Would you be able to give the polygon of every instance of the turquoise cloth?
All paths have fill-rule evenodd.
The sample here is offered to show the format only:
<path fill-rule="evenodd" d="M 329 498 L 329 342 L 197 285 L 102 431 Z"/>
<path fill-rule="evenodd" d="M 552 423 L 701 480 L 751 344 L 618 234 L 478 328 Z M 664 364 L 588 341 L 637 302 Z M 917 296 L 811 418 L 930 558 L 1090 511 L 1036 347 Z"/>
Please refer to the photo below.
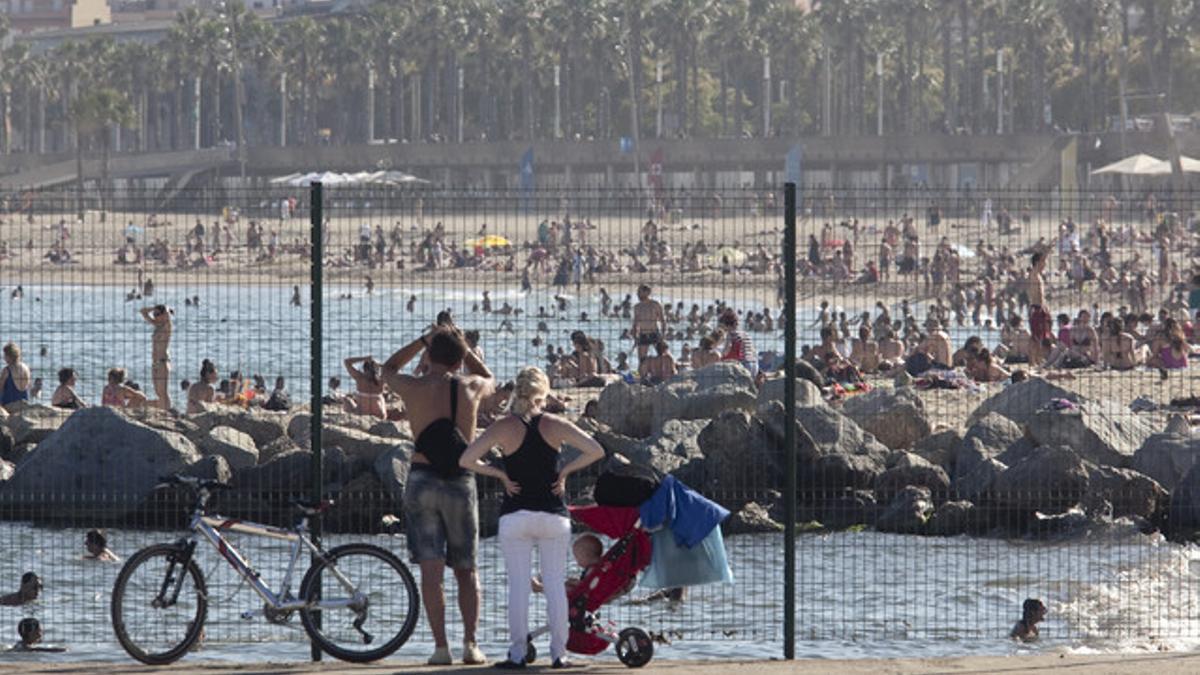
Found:
<path fill-rule="evenodd" d="M 641 588 L 652 590 L 700 585 L 721 582 L 733 583 L 733 575 L 729 566 L 720 528 L 716 527 L 702 540 L 690 549 L 677 544 L 672 529 L 663 527 L 652 534 L 653 551 L 650 565 L 644 573 L 640 584 Z"/>

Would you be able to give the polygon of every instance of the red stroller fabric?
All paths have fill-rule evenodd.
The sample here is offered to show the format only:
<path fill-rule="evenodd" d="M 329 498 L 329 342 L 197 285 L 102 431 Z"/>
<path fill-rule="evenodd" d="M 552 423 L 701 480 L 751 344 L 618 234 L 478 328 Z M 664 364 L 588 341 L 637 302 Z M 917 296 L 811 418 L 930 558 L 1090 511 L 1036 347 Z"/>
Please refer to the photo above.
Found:
<path fill-rule="evenodd" d="M 567 647 L 572 652 L 591 655 L 604 651 L 612 642 L 596 635 L 587 624 L 590 614 L 626 591 L 636 580 L 639 573 L 649 565 L 652 549 L 650 538 L 647 533 L 636 526 L 639 516 L 637 508 L 627 507 L 586 506 L 570 508 L 572 517 L 596 531 L 617 540 L 605 553 L 600 563 L 591 567 L 568 595 L 570 631 Z"/>

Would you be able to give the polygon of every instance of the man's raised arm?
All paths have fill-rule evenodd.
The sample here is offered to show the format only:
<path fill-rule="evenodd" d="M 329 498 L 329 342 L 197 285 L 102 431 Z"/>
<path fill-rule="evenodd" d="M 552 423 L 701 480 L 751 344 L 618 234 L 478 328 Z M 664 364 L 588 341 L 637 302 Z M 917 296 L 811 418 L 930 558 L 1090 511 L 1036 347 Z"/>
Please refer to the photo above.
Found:
<path fill-rule="evenodd" d="M 428 346 L 428 335 L 423 334 L 390 356 L 381 366 L 382 372 L 386 375 L 395 375 L 417 355 Z"/>

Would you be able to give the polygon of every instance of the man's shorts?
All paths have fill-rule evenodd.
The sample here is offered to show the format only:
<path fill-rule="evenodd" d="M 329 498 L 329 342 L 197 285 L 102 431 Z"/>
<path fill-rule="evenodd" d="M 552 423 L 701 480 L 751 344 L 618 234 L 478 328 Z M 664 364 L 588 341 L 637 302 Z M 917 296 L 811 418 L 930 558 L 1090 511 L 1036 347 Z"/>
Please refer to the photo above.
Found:
<path fill-rule="evenodd" d="M 657 332 L 647 332 L 639 334 L 637 342 L 638 346 L 655 346 L 660 340 L 660 334 Z"/>
<path fill-rule="evenodd" d="M 406 536 L 411 562 L 416 564 L 430 560 L 444 560 L 447 566 L 456 569 L 475 569 L 478 544 L 478 509 L 475 478 L 472 474 L 446 479 L 427 469 L 417 469 L 410 472 L 403 496 L 403 507 L 406 525 Z"/>

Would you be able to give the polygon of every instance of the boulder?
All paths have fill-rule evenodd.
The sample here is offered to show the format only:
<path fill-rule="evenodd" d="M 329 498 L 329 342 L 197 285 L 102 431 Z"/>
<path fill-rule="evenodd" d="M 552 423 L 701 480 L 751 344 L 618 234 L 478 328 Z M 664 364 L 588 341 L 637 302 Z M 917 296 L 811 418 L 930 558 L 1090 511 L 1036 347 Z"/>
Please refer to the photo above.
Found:
<path fill-rule="evenodd" d="M 975 513 L 975 506 L 969 501 L 947 501 L 937 508 L 928 522 L 926 530 L 928 534 L 938 536 L 957 536 L 967 533 L 973 524 Z"/>
<path fill-rule="evenodd" d="M 912 388 L 880 389 L 846 399 L 842 406 L 843 413 L 858 424 L 862 429 L 873 434 L 879 442 L 892 449 L 907 449 L 930 434 L 931 426 L 922 400 Z"/>
<path fill-rule="evenodd" d="M 699 434 L 712 423 L 704 420 L 667 420 L 656 433 L 644 442 L 639 442 L 636 446 L 623 448 L 620 453 L 634 463 L 648 465 L 663 473 L 674 472 L 680 467 L 696 459 L 702 459 L 704 455 L 699 444 Z"/>
<path fill-rule="evenodd" d="M 26 443 L 40 443 L 63 424 L 71 415 L 73 411 L 47 406 L 32 404 L 13 414 L 4 422 L 12 437 L 14 446 Z"/>
<path fill-rule="evenodd" d="M 193 444 L 181 434 L 154 429 L 133 420 L 112 408 L 92 407 L 76 411 L 59 428 L 44 439 L 20 464 L 12 477 L 0 490 L 0 500 L 10 503 L 42 505 L 41 515 L 50 518 L 112 516 L 127 512 L 150 493 L 161 477 L 182 471 L 201 458 Z"/>
<path fill-rule="evenodd" d="M 875 483 L 875 495 L 882 503 L 890 503 L 907 486 L 927 487 L 936 503 L 946 499 L 950 483 L 946 472 L 941 468 L 912 453 L 897 453 L 901 455 L 892 466 L 877 477 Z"/>
<path fill-rule="evenodd" d="M 11 452 L 8 459 L 15 464 L 19 464 L 25 457 L 32 453 L 37 446 L 35 443 L 22 443 L 15 446 Z"/>
<path fill-rule="evenodd" d="M 393 504 L 398 506 L 402 503 L 402 499 L 409 472 L 414 446 L 412 442 L 403 441 L 394 445 L 386 452 L 378 456 L 374 463 L 374 470 L 379 480 L 382 489 L 390 498 Z"/>
<path fill-rule="evenodd" d="M 227 426 L 247 434 L 252 437 L 257 447 L 263 447 L 286 434 L 289 417 L 287 413 L 262 410 L 258 408 L 243 408 L 216 404 L 203 413 L 192 418 L 202 432 L 207 433 L 214 427 Z"/>
<path fill-rule="evenodd" d="M 169 431 L 181 434 L 187 437 L 196 444 L 203 435 L 198 425 L 188 417 L 180 416 L 176 411 L 150 406 L 137 407 L 122 410 L 127 416 L 147 426 L 165 431 Z"/>
<path fill-rule="evenodd" d="M 823 498 L 815 507 L 817 518 L 824 527 L 831 529 L 843 529 L 858 525 L 873 525 L 878 517 L 879 506 L 872 492 L 868 490 L 858 490 L 846 489 L 840 493 Z"/>
<path fill-rule="evenodd" d="M 300 448 L 301 446 L 286 435 L 259 448 L 258 464 L 264 464 L 277 456 Z"/>
<path fill-rule="evenodd" d="M 732 410 L 724 413 L 706 425 L 696 438 L 703 460 L 700 476 L 703 481 L 692 485 L 703 492 L 714 492 L 728 495 L 740 493 L 748 496 L 752 491 L 780 487 L 779 442 L 770 436 L 764 424 L 758 417 L 743 411 Z M 697 482 L 695 477 L 690 477 L 693 483 Z"/>
<path fill-rule="evenodd" d="M 1155 431 L 1144 416 L 1131 415 L 1125 407 L 1110 401 L 1088 399 L 1072 408 L 1059 409 L 1052 405 L 1044 407 L 1027 419 L 1028 435 L 1038 444 L 1044 446 L 1064 446 L 1072 449 L 1083 459 L 1103 466 L 1125 466 L 1137 451 Z"/>
<path fill-rule="evenodd" d="M 726 535 L 780 532 L 785 528 L 782 524 L 772 519 L 767 508 L 755 502 L 749 502 L 736 512 L 731 515 L 723 524 L 722 530 Z"/>
<path fill-rule="evenodd" d="M 1173 535 L 1180 537 L 1193 537 L 1200 532 L 1200 462 L 1191 468 L 1177 483 L 1175 487 L 1171 492 L 1168 513 L 1168 525 Z"/>
<path fill-rule="evenodd" d="M 654 389 L 637 384 L 630 384 L 622 380 L 608 385 L 602 390 L 597 402 L 595 418 L 605 424 L 615 433 L 634 438 L 644 438 L 650 436 L 652 432 Z"/>
<path fill-rule="evenodd" d="M 904 533 L 919 533 L 924 531 L 928 520 L 935 510 L 929 490 L 923 487 L 909 486 L 898 493 L 882 512 L 876 521 L 875 528 L 881 532 Z"/>
<path fill-rule="evenodd" d="M 964 499 L 977 502 L 989 495 L 997 477 L 1008 469 L 1007 465 L 995 459 L 987 458 L 976 464 L 972 470 L 966 474 L 955 479 L 952 485 L 951 494 L 958 499 Z"/>
<path fill-rule="evenodd" d="M 786 379 L 781 377 L 774 377 L 766 380 L 758 390 L 756 408 L 761 409 L 773 401 L 783 403 Z M 796 378 L 796 406 L 809 406 L 820 405 L 825 403 L 821 390 L 811 381 L 801 378 Z"/>
<path fill-rule="evenodd" d="M 16 444 L 12 434 L 5 426 L 0 426 L 0 459 L 11 461 L 15 461 L 13 454 Z"/>
<path fill-rule="evenodd" d="M 941 429 L 918 441 L 912 448 L 912 452 L 925 459 L 932 464 L 940 466 L 949 473 L 953 471 L 957 460 L 958 453 L 963 441 L 963 435 L 956 429 Z"/>
<path fill-rule="evenodd" d="M 8 461 L 0 459 L 0 482 L 6 481 L 12 478 L 15 471 L 15 465 Z"/>
<path fill-rule="evenodd" d="M 333 426 L 352 429 L 376 435 L 399 434 L 400 424 L 372 416 L 349 413 L 339 406 L 324 406 L 322 412 L 322 425 L 327 428 Z M 308 440 L 311 434 L 311 412 L 304 410 L 292 415 L 287 423 L 286 432 L 289 437 L 298 442 L 303 442 Z M 375 433 L 372 429 L 377 429 L 386 433 Z M 403 423 L 403 428 L 407 430 L 407 423 Z M 408 437 L 406 430 L 403 436 Z"/>
<path fill-rule="evenodd" d="M 990 413 L 996 413 L 1009 419 L 1019 425 L 1023 425 L 1040 409 L 1052 399 L 1059 398 L 1077 402 L 1084 400 L 1079 395 L 1051 383 L 1041 378 L 1035 377 L 1020 382 L 1008 385 L 979 405 L 968 418 L 968 426 L 973 425 Z"/>
<path fill-rule="evenodd" d="M 997 503 L 1022 512 L 1061 513 L 1081 501 L 1088 492 L 1089 480 L 1088 470 L 1081 458 L 1070 449 L 1059 447 L 1039 447 L 1023 460 L 1011 466 L 997 477 L 992 486 L 992 495 Z"/>
<path fill-rule="evenodd" d="M 687 371 L 656 387 L 647 387 L 618 381 L 605 387 L 597 400 L 595 418 L 606 424 L 616 433 L 635 438 L 645 438 L 650 436 L 669 419 L 713 419 L 726 410 L 736 409 L 752 411 L 757 400 L 757 392 L 749 372 L 739 364 L 721 362 L 696 371 Z"/>
<path fill-rule="evenodd" d="M 234 473 L 233 483 L 237 489 L 257 498 L 283 504 L 297 495 L 306 497 L 310 494 L 313 463 L 313 454 L 304 448 L 274 456 L 269 462 Z M 322 459 L 323 482 L 331 490 L 343 481 L 346 457 L 337 447 L 323 448 Z"/>
<path fill-rule="evenodd" d="M 795 422 L 797 431 L 798 483 L 802 491 L 819 492 L 825 495 L 841 494 L 843 487 L 872 488 L 877 475 L 883 472 L 888 449 L 852 421 L 830 406 L 822 405 L 797 408 Z M 781 444 L 784 437 L 785 412 L 782 405 L 772 402 L 760 414 L 769 433 Z"/>
<path fill-rule="evenodd" d="M 410 428 L 407 422 L 403 421 L 379 420 L 367 429 L 367 433 L 375 436 L 387 438 L 414 440 L 412 436 Z"/>
<path fill-rule="evenodd" d="M 1165 489 L 1172 490 L 1200 459 L 1200 438 L 1176 433 L 1161 433 L 1151 435 L 1134 454 L 1129 466 L 1134 469 L 1158 482 Z"/>
<path fill-rule="evenodd" d="M 259 452 L 252 437 L 231 427 L 223 426 L 212 427 L 209 432 L 198 444 L 202 455 L 217 455 L 225 458 L 231 469 L 235 471 L 254 466 L 259 462 Z"/>
<path fill-rule="evenodd" d="M 226 458 L 220 455 L 213 454 L 203 457 L 179 473 L 185 476 L 218 481 L 224 483 L 231 483 L 233 473 Z"/>
<path fill-rule="evenodd" d="M 396 439 L 374 436 L 366 432 L 354 429 L 332 426 L 324 426 L 322 433 L 322 442 L 324 447 L 340 447 L 349 460 L 372 463 L 381 455 L 387 452 L 399 442 L 405 442 Z"/>
<path fill-rule="evenodd" d="M 1112 506 L 1112 516 L 1117 518 L 1131 516 L 1149 519 L 1158 511 L 1160 503 L 1166 505 L 1167 491 L 1155 480 L 1134 470 L 1109 467 L 1091 467 L 1089 473 L 1089 483 L 1091 491 L 1091 502 L 1101 498 Z"/>
<path fill-rule="evenodd" d="M 1022 428 L 1010 419 L 998 413 L 989 413 L 970 426 L 963 438 L 954 472 L 955 476 L 966 475 L 981 461 L 988 458 L 995 458 L 1024 436 Z"/>

